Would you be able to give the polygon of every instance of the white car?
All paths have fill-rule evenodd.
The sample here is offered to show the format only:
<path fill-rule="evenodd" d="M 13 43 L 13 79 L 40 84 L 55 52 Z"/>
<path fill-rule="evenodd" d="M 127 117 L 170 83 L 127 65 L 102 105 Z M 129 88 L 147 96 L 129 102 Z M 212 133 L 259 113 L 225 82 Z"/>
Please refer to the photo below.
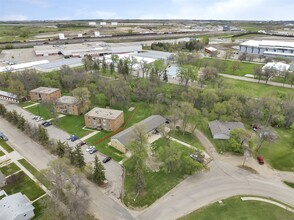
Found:
<path fill-rule="evenodd" d="M 39 116 L 36 121 L 39 122 L 43 120 L 43 118 Z"/>
<path fill-rule="evenodd" d="M 90 146 L 85 150 L 88 152 L 93 149 L 95 149 L 95 146 Z"/>

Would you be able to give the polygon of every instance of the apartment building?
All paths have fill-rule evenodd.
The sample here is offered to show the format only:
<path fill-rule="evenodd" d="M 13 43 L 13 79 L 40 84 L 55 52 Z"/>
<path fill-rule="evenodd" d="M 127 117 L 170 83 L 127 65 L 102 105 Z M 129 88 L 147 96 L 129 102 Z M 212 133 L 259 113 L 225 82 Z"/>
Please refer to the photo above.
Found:
<path fill-rule="evenodd" d="M 56 112 L 64 114 L 73 115 L 80 115 L 81 113 L 81 103 L 76 97 L 70 96 L 63 96 L 59 98 L 54 102 L 54 105 Z"/>
<path fill-rule="evenodd" d="M 56 88 L 43 87 L 39 87 L 39 88 L 34 89 L 30 91 L 30 99 L 35 102 L 48 102 L 53 101 L 61 97 L 61 93 L 60 89 Z"/>

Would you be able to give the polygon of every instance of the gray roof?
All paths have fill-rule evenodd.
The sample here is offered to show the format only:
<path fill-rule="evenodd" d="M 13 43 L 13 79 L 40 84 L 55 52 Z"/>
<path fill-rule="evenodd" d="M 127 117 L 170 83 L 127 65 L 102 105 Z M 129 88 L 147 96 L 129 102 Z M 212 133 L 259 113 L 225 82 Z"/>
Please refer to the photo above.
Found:
<path fill-rule="evenodd" d="M 79 103 L 79 102 L 78 98 L 71 96 L 63 96 L 61 97 L 56 100 L 56 104 L 75 104 Z"/>
<path fill-rule="evenodd" d="M 95 107 L 95 108 L 92 109 L 92 110 L 87 113 L 86 112 L 86 116 L 101 118 L 110 119 L 115 119 L 119 117 L 123 112 L 124 111 L 110 109 L 102 108 Z"/>
<path fill-rule="evenodd" d="M 172 53 L 159 51 L 147 50 L 148 51 L 141 52 L 137 54 L 136 55 L 136 56 L 149 58 L 158 59 L 162 59 L 166 60 L 174 54 Z"/>
<path fill-rule="evenodd" d="M 243 129 L 245 128 L 243 123 L 239 122 L 223 122 L 216 120 L 214 121 L 209 122 L 209 127 L 213 136 L 216 135 L 224 135 L 229 137 L 230 135 L 230 131 L 236 129 Z"/>
<path fill-rule="evenodd" d="M 117 140 L 124 145 L 127 145 L 131 140 L 132 142 L 132 136 L 134 128 L 137 124 L 137 126 L 142 126 L 145 130 L 146 134 L 155 129 L 166 122 L 166 119 L 160 115 L 153 115 L 149 117 L 132 126 L 113 136 L 112 135 L 112 139 L 116 139 Z"/>
<path fill-rule="evenodd" d="M 15 94 L 0 90 L 0 95 L 15 99 L 17 98 L 17 94 L 16 96 Z"/>
<path fill-rule="evenodd" d="M 44 64 L 37 65 L 37 67 L 44 69 L 54 69 L 59 68 L 65 65 L 70 66 L 70 65 L 74 65 L 78 64 L 83 65 L 82 60 L 82 58 L 71 58 L 69 59 L 65 59 L 52 62 Z"/>
<path fill-rule="evenodd" d="M 54 92 L 60 90 L 57 88 L 44 87 L 41 87 L 34 89 L 29 92 L 41 93 L 46 94 L 50 94 Z"/>
<path fill-rule="evenodd" d="M 17 194 L 10 195 L 5 197 L 0 200 L 0 219 L 16 219 L 14 218 L 21 214 L 24 214 L 33 210 L 34 210 L 34 208 L 30 202 L 24 195 L 20 193 L 15 193 Z"/>

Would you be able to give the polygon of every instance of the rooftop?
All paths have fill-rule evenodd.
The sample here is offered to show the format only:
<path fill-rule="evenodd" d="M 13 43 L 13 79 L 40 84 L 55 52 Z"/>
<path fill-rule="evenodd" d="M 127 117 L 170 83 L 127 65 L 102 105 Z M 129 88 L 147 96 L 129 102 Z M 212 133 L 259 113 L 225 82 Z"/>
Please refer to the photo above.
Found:
<path fill-rule="evenodd" d="M 261 40 L 262 41 L 250 40 L 242 43 L 240 45 L 246 46 L 263 47 L 274 47 L 279 48 L 277 47 L 284 48 L 289 48 L 294 49 L 294 42 L 277 41 Z"/>
<path fill-rule="evenodd" d="M 79 102 L 78 98 L 71 96 L 63 96 L 61 97 L 56 100 L 56 104 L 75 104 Z"/>
<path fill-rule="evenodd" d="M 243 129 L 245 128 L 243 123 L 239 122 L 223 122 L 216 120 L 214 121 L 209 122 L 209 127 L 211 131 L 212 134 L 214 135 L 218 134 L 222 134 L 229 137 L 230 135 L 230 131 L 236 129 Z"/>
<path fill-rule="evenodd" d="M 270 62 L 266 64 L 262 67 L 262 70 L 267 69 L 273 69 L 279 71 L 288 71 L 290 67 L 290 65 L 288 64 L 283 63 L 279 62 Z"/>
<path fill-rule="evenodd" d="M 149 117 L 132 126 L 113 136 L 112 135 L 112 139 L 116 139 L 117 140 L 121 143 L 125 145 L 129 143 L 131 141 L 134 127 L 135 125 L 144 127 L 145 131 L 146 134 L 155 129 L 166 122 L 166 119 L 160 115 L 153 115 Z"/>
<path fill-rule="evenodd" d="M 73 58 L 69 59 L 65 59 L 52 62 L 38 65 L 36 66 L 39 67 L 43 69 L 52 69 L 59 68 L 65 65 L 69 65 L 68 66 L 75 64 L 81 64 L 82 66 L 82 58 Z"/>
<path fill-rule="evenodd" d="M 31 90 L 31 92 L 40 93 L 46 94 L 50 94 L 59 90 L 58 88 L 43 87 L 41 87 Z"/>
<path fill-rule="evenodd" d="M 0 218 L 3 219 L 15 219 L 18 215 L 26 213 L 31 211 L 35 209 L 34 208 L 30 202 L 24 195 L 20 193 L 15 193 L 17 194 L 10 195 L 5 197 L 0 200 Z"/>
<path fill-rule="evenodd" d="M 115 119 L 119 117 L 122 112 L 123 114 L 123 111 L 119 110 L 117 110 L 109 109 L 96 107 L 94 108 L 90 111 L 87 113 L 86 114 L 87 117 L 93 117 L 109 119 Z"/>
<path fill-rule="evenodd" d="M 16 96 L 15 94 L 4 91 L 1 91 L 0 89 L 0 95 L 2 96 L 6 96 L 7 97 L 16 99 L 17 98 L 17 94 Z"/>

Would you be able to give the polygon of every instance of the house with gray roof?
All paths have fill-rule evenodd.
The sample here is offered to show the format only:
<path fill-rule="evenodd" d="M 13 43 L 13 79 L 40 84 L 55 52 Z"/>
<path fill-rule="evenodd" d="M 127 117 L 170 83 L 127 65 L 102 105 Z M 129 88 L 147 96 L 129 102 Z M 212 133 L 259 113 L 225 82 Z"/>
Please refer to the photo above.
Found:
<path fill-rule="evenodd" d="M 10 195 L 5 197 L 0 200 L 0 219 L 11 220 L 28 220 L 34 217 L 34 208 L 30 201 L 21 193 L 15 193 L 17 194 Z"/>
<path fill-rule="evenodd" d="M 230 131 L 234 130 L 235 129 L 245 129 L 244 124 L 240 122 L 222 122 L 220 121 L 217 120 L 209 122 L 209 126 L 213 139 L 224 139 L 226 140 L 230 138 Z"/>
<path fill-rule="evenodd" d="M 145 134 L 147 135 L 162 125 L 166 123 L 166 119 L 160 115 L 153 115 L 132 126 L 122 131 L 111 137 L 111 145 L 118 150 L 124 153 L 128 152 L 127 151 L 127 145 L 131 142 L 133 141 L 133 137 L 134 131 L 135 126 L 139 126 L 144 128 Z"/>
<path fill-rule="evenodd" d="M 0 90 L 0 99 L 10 102 L 18 103 L 18 99 L 17 95 L 14 94 L 9 92 L 3 91 Z"/>

